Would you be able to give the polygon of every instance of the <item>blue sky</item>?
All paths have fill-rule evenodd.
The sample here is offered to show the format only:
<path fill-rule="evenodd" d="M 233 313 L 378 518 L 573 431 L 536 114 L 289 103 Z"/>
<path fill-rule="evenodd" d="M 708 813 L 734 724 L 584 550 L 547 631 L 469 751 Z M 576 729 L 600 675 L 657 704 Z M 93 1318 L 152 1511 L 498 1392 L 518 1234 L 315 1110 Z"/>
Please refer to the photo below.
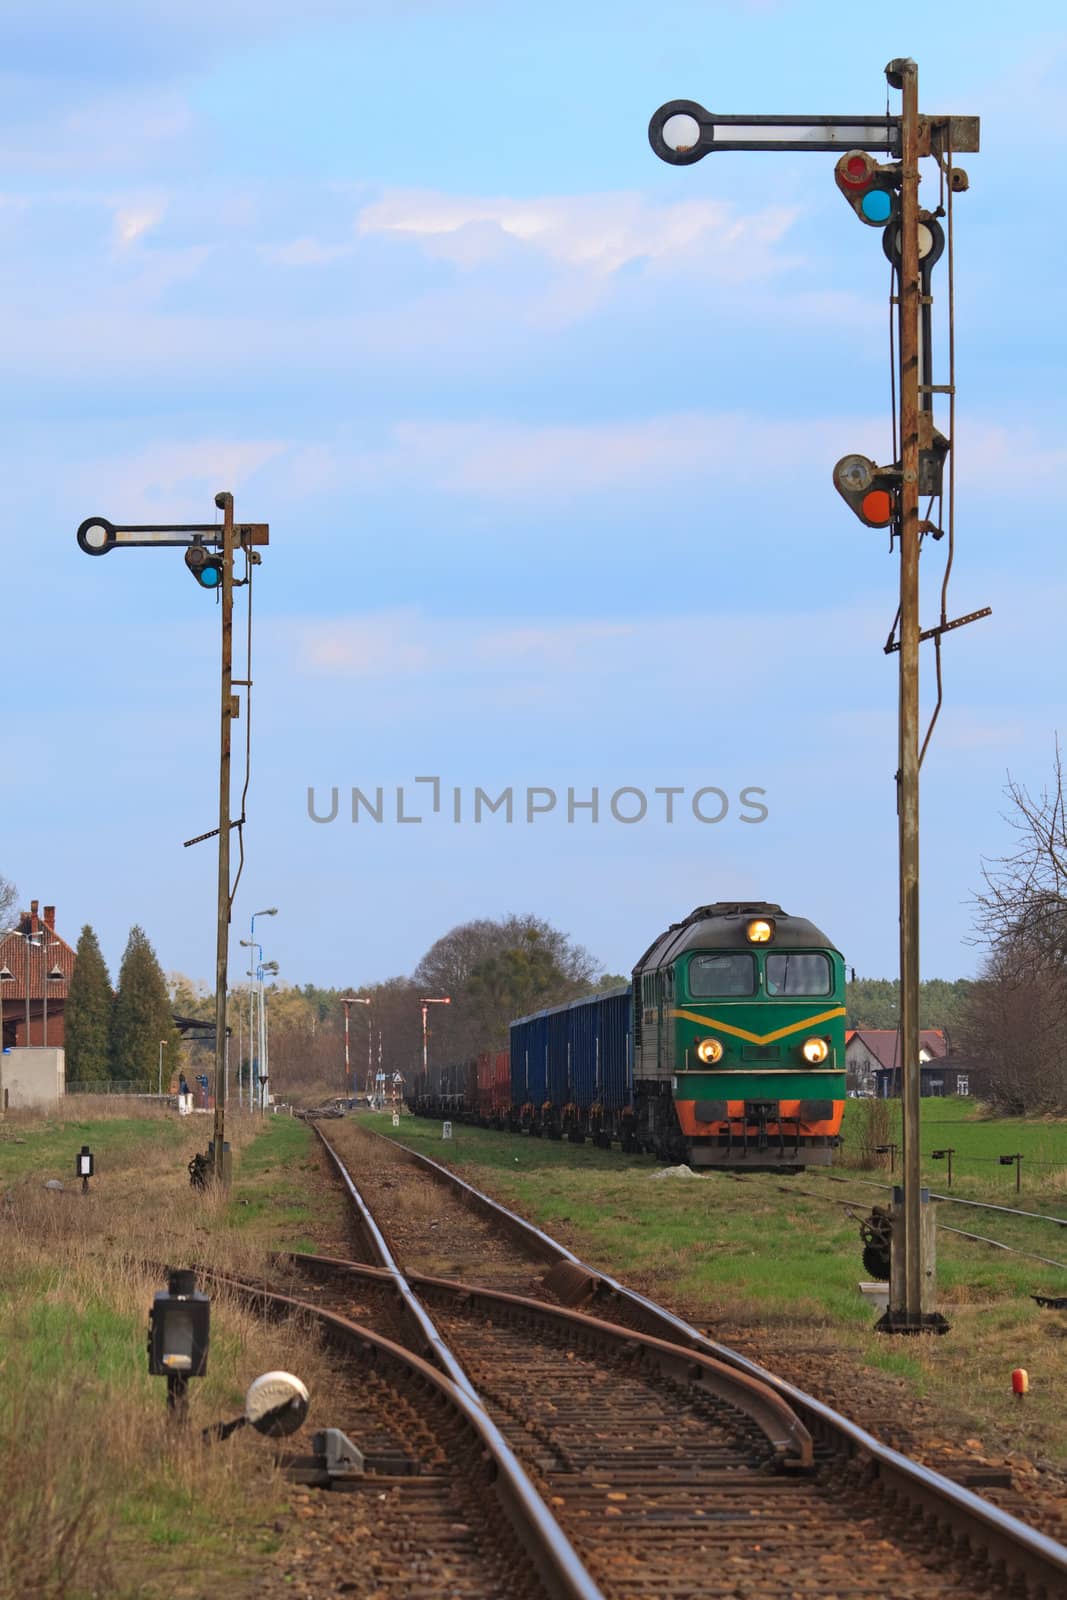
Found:
<path fill-rule="evenodd" d="M 233 489 L 239 518 L 270 521 L 272 542 L 257 576 L 255 742 L 247 864 L 234 919 L 276 903 L 268 950 L 287 980 L 356 983 L 408 970 L 437 935 L 469 917 L 529 909 L 564 927 L 612 970 L 626 970 L 659 929 L 707 898 L 770 898 L 821 923 L 862 973 L 895 972 L 895 664 L 881 653 L 895 607 L 896 562 L 835 496 L 829 473 L 848 450 L 889 459 L 888 278 L 877 232 L 859 227 L 835 191 L 832 156 L 719 155 L 683 170 L 657 163 L 646 142 L 648 115 L 681 96 L 727 112 L 882 112 L 888 58 L 915 55 L 924 110 L 980 114 L 983 146 L 957 205 L 958 511 L 952 614 L 992 603 L 995 614 L 945 644 L 946 705 L 923 774 L 923 972 L 971 973 L 980 957 L 967 941 L 981 855 L 1002 851 L 1005 772 L 1038 787 L 1050 766 L 1063 682 L 1063 216 L 1048 200 L 1060 183 L 1067 34 L 1051 4 L 1005 21 L 1001 6 L 903 6 L 901 22 L 815 3 L 509 5 L 438 0 L 369 4 L 113 0 L 94 16 L 80 3 L 8 1 L 0 25 L 0 301 L 7 379 L 0 393 L 6 749 L 0 870 L 58 913 L 68 938 L 92 920 L 115 967 L 132 921 L 145 925 L 168 969 L 213 973 L 214 854 L 180 843 L 214 824 L 218 615 L 171 551 L 82 556 L 73 531 L 90 512 L 128 521 L 211 520 L 215 490 Z M 453 787 L 469 815 L 475 788 L 554 788 L 558 810 L 534 821 L 451 821 Z M 617 788 L 684 787 L 676 821 L 614 822 L 607 802 Z M 405 790 L 420 825 L 346 821 L 351 786 Z M 694 791 L 711 785 L 732 799 L 722 823 L 702 826 L 687 808 Z M 924 554 L 925 621 L 934 621 L 945 545 Z M 565 821 L 566 794 L 597 787 L 602 819 Z M 336 823 L 309 822 L 305 796 L 343 792 Z M 766 790 L 767 821 L 743 823 L 737 797 L 747 785 Z M 447 799 L 435 817 L 417 776 L 440 775 Z M 934 283 L 942 359 L 947 306 L 943 267 Z"/>

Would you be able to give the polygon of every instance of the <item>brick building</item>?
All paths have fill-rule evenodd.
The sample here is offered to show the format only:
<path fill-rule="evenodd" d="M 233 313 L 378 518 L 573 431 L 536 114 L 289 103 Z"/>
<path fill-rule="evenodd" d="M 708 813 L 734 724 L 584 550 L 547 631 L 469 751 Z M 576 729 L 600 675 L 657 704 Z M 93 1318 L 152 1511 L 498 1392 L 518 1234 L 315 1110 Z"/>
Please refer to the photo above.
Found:
<path fill-rule="evenodd" d="M 0 933 L 0 1012 L 3 1047 L 41 1046 L 58 1047 L 64 1046 L 64 1010 L 75 962 L 75 950 L 55 932 L 55 906 L 46 906 L 40 915 L 37 900 L 33 900 L 29 912 L 22 912 L 14 929 Z"/>

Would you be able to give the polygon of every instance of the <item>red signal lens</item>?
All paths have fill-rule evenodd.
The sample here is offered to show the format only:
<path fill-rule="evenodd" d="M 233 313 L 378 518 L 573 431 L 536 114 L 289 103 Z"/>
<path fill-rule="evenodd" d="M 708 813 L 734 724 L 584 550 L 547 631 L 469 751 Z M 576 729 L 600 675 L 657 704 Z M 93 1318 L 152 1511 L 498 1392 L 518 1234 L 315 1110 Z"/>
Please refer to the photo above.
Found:
<path fill-rule="evenodd" d="M 886 526 L 892 521 L 894 508 L 892 495 L 887 490 L 875 489 L 865 495 L 861 503 L 861 513 L 864 520 L 870 525 L 881 527 Z"/>
<path fill-rule="evenodd" d="M 852 151 L 841 157 L 836 165 L 835 172 L 836 181 L 842 190 L 851 191 L 862 191 L 872 181 L 877 165 L 868 154 L 860 151 Z"/>

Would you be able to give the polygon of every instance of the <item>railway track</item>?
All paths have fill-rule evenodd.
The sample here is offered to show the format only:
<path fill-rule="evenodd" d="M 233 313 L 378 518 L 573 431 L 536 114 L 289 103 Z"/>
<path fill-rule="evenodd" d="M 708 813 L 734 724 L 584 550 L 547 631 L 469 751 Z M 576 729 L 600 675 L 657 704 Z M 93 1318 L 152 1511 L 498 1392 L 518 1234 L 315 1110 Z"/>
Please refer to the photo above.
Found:
<path fill-rule="evenodd" d="M 1008 1244 L 1003 1241 L 938 1221 L 937 1231 L 953 1235 L 1067 1273 L 1067 1262 L 1052 1258 Z M 992 1204 L 931 1193 L 931 1197 L 941 1203 L 959 1205 L 1002 1213 L 1012 1217 L 1047 1223 L 1060 1227 L 1067 1226 L 1066 1220 L 1038 1213 L 1032 1213 Z M 814 1198 L 842 1208 L 851 1213 L 853 1207 L 869 1203 L 854 1197 L 844 1198 L 791 1184 L 778 1184 L 778 1190 L 783 1193 Z M 859 1179 L 830 1176 L 820 1181 L 829 1184 L 852 1185 L 892 1192 L 892 1186 Z M 741 1184 L 751 1183 L 753 1178 L 732 1172 L 729 1177 L 733 1182 Z"/>
<path fill-rule="evenodd" d="M 907 1600 L 936 1591 L 947 1600 L 987 1600 L 1015 1594 L 1048 1600 L 1067 1592 L 1067 1550 L 972 1493 L 897 1454 L 834 1412 L 605 1275 L 593 1272 L 555 1241 L 425 1157 L 359 1132 L 373 1158 L 358 1162 L 355 1176 L 320 1131 L 324 1146 L 366 1224 L 367 1252 L 381 1265 L 289 1257 L 286 1271 L 311 1280 L 310 1296 L 330 1314 L 389 1319 L 411 1348 L 431 1355 L 474 1406 L 480 1405 L 526 1469 L 598 1592 L 615 1600 L 715 1595 L 784 1600 L 800 1596 Z M 414 1228 L 395 1172 L 406 1165 L 455 1199 L 435 1250 L 477 1257 L 487 1274 L 511 1280 L 505 1289 L 399 1268 L 388 1239 L 428 1232 L 425 1210 Z M 515 1279 L 530 1281 L 534 1261 L 545 1268 L 535 1295 L 514 1292 Z M 364 1168 L 376 1193 L 374 1212 L 361 1192 Z M 452 1246 L 452 1221 L 472 1236 Z M 501 1253 L 501 1236 L 521 1250 Z"/>

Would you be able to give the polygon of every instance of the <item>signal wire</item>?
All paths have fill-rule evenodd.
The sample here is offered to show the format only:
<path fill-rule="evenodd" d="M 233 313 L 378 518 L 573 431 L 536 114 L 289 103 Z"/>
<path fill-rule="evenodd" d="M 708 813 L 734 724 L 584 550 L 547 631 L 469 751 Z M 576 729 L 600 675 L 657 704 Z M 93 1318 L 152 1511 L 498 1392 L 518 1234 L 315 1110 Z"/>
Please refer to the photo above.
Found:
<path fill-rule="evenodd" d="M 246 819 L 246 804 L 250 781 L 252 691 L 252 640 L 253 630 L 252 585 L 254 565 L 251 546 L 244 547 L 245 563 L 245 585 L 247 590 L 246 665 L 245 689 L 245 768 L 240 807 L 240 815 L 235 824 L 237 830 L 239 853 L 238 868 L 230 891 L 229 908 L 231 915 L 234 901 L 245 863 L 243 830 Z"/>
<path fill-rule="evenodd" d="M 946 150 L 944 159 L 938 158 L 940 181 L 939 210 L 946 214 L 948 291 L 949 401 L 948 502 L 947 530 L 948 547 L 941 589 L 940 626 L 945 627 L 948 621 L 948 591 L 954 560 L 956 409 L 954 290 L 953 170 L 950 126 L 946 126 Z M 934 633 L 937 699 L 920 752 L 919 761 L 920 769 L 943 703 L 942 654 L 942 634 Z M 939 524 L 943 523 L 943 513 L 939 513 Z"/>

